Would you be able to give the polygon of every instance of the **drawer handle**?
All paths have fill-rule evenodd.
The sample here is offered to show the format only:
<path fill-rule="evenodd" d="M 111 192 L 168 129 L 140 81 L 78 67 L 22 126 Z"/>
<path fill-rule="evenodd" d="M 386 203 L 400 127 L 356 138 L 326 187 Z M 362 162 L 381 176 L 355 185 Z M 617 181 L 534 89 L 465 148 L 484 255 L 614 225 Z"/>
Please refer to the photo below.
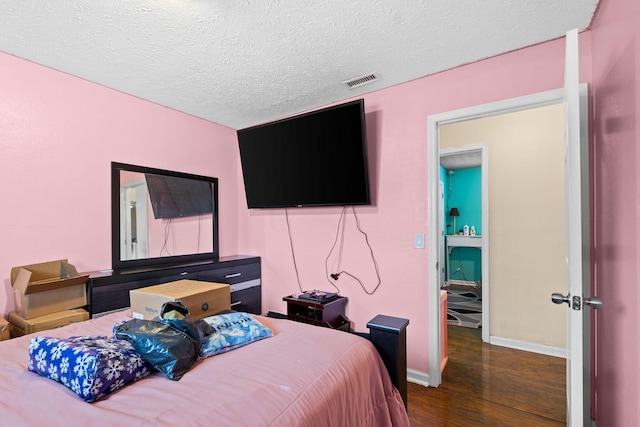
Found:
<path fill-rule="evenodd" d="M 238 302 L 231 303 L 230 306 L 233 307 L 238 305 L 242 303 L 242 301 L 236 301 Z"/>
<path fill-rule="evenodd" d="M 181 276 L 187 275 L 190 273 L 187 271 L 183 272 L 180 273 Z"/>
<path fill-rule="evenodd" d="M 228 278 L 233 278 L 238 277 L 242 275 L 242 273 L 234 273 L 232 274 L 226 275 L 225 278 L 230 279 Z"/>

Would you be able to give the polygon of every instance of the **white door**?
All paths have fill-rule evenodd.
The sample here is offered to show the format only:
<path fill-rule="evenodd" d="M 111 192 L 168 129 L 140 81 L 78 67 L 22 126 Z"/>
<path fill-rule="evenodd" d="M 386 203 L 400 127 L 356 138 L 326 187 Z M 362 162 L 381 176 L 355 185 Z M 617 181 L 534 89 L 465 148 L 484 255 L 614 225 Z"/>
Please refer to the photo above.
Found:
<path fill-rule="evenodd" d="M 587 156 L 588 148 L 586 126 L 586 91 L 581 91 L 578 74 L 578 30 L 571 30 L 566 37 L 564 102 L 565 112 L 565 163 L 566 251 L 567 295 L 555 294 L 551 297 L 554 303 L 568 303 L 567 330 L 568 341 L 567 362 L 567 425 L 574 427 L 590 426 L 590 397 L 589 322 L 590 306 L 598 309 L 600 302 L 595 298 L 588 298 L 590 288 L 588 193 L 588 167 Z"/>

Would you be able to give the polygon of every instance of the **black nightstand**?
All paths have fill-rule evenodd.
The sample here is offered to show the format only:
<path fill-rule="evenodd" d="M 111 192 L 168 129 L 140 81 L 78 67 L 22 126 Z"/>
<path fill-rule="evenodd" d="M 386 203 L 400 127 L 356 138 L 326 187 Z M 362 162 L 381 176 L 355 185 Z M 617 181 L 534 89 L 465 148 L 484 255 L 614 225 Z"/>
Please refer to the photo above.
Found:
<path fill-rule="evenodd" d="M 350 322 L 345 313 L 345 308 L 348 298 L 340 296 L 330 302 L 321 303 L 292 296 L 293 295 L 282 298 L 287 304 L 287 315 L 288 319 L 310 324 L 320 326 L 346 331 L 350 331 Z"/>
<path fill-rule="evenodd" d="M 408 319 L 399 318 L 383 315 L 378 315 L 367 323 L 367 327 L 369 328 L 371 341 L 378 351 L 389 373 L 393 385 L 397 388 L 401 395 L 406 407 L 407 405 L 407 374 L 406 351 L 406 328 L 409 323 Z"/>

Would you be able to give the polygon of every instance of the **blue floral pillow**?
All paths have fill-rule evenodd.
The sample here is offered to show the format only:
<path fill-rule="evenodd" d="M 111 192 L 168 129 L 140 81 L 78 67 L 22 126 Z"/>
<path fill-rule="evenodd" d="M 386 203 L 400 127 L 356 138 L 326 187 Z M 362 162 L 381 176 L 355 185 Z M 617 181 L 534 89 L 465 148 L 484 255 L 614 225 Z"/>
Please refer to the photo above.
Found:
<path fill-rule="evenodd" d="M 152 372 L 151 366 L 138 354 L 130 343 L 123 340 L 109 339 L 105 336 L 95 336 L 73 337 L 66 339 L 53 338 L 38 336 L 31 340 L 29 348 L 30 355 L 28 369 L 45 377 L 56 381 L 66 386 L 88 402 L 94 402 L 108 394 L 148 375 Z"/>
<path fill-rule="evenodd" d="M 204 358 L 229 351 L 256 341 L 273 336 L 272 331 L 257 321 L 250 314 L 239 312 L 224 314 L 211 316 L 204 319 L 215 331 L 203 338 L 200 353 L 200 357 Z"/>

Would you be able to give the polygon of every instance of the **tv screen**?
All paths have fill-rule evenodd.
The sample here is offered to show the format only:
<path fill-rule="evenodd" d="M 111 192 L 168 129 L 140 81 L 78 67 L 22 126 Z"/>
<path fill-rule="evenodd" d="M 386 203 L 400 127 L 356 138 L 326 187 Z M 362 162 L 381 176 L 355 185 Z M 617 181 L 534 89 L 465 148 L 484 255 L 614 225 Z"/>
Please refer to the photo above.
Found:
<path fill-rule="evenodd" d="M 266 208 L 361 205 L 370 204 L 364 103 L 361 99 L 238 131 L 239 147 L 248 208 Z"/>
<path fill-rule="evenodd" d="M 145 177 L 155 219 L 168 218 L 176 218 L 192 216 L 213 212 L 213 200 L 211 186 L 208 182 L 172 176 L 166 176 L 146 173 Z"/>

